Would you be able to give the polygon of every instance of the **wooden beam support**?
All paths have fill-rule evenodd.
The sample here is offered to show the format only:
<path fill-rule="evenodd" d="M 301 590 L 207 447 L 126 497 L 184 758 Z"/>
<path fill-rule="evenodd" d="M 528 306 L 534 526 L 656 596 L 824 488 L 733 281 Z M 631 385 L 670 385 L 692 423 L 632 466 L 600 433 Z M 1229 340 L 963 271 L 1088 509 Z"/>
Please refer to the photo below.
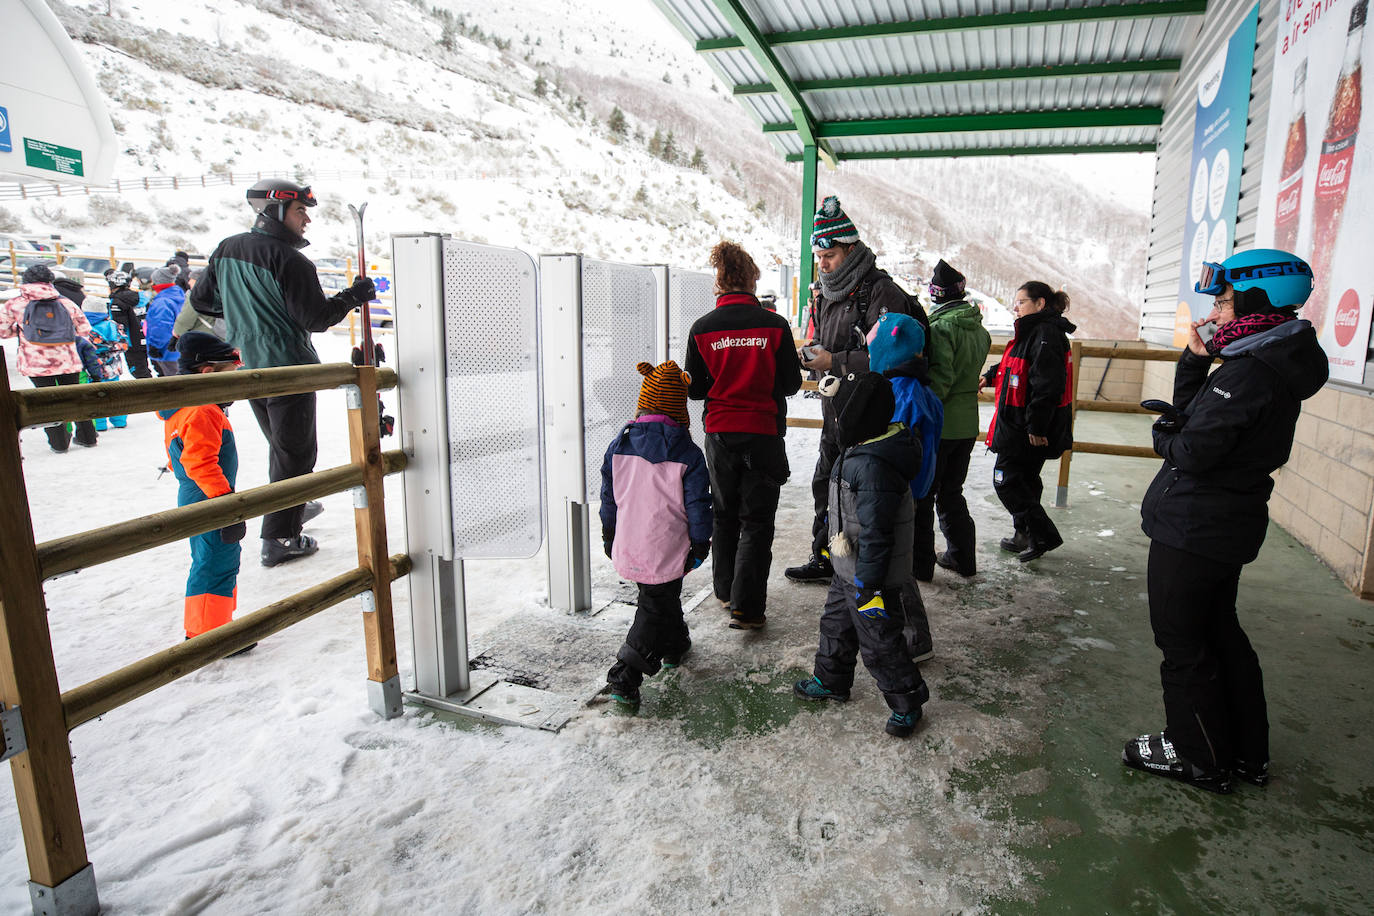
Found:
<path fill-rule="evenodd" d="M 57 887 L 89 865 L 75 787 L 70 748 L 61 701 L 20 452 L 16 401 L 9 387 L 7 362 L 0 354 L 0 480 L 5 480 L 6 494 L 0 501 L 0 699 L 6 707 L 19 707 L 28 749 L 11 759 L 11 770 L 31 882 L 50 888 Z"/>
<path fill-rule="evenodd" d="M 380 684 L 396 678 L 398 671 L 391 598 L 384 489 L 384 467 L 381 454 L 376 372 L 376 367 L 358 367 L 358 390 L 361 404 L 350 404 L 348 412 L 350 451 L 354 464 L 363 469 L 366 504 L 355 508 L 355 522 L 359 566 L 372 571 L 373 607 L 364 609 L 363 619 L 369 680 Z"/>

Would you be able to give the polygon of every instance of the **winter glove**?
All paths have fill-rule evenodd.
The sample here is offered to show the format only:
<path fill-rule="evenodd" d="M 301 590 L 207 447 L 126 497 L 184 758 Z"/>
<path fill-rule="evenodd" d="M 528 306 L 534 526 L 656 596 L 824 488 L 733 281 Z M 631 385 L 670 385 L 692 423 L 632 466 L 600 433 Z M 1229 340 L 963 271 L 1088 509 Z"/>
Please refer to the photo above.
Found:
<path fill-rule="evenodd" d="M 243 520 L 232 525 L 219 529 L 220 538 L 223 543 L 228 544 L 240 542 L 246 535 L 246 524 Z"/>
<path fill-rule="evenodd" d="M 167 352 L 176 351 L 180 336 L 174 335 L 170 337 L 166 350 Z"/>
<path fill-rule="evenodd" d="M 684 570 L 684 574 L 693 570 L 701 566 L 704 561 L 709 555 L 711 545 L 709 540 L 708 541 L 692 542 L 689 552 L 686 559 Z"/>
<path fill-rule="evenodd" d="M 859 615 L 871 620 L 878 619 L 883 619 L 888 617 L 885 607 L 885 603 L 880 590 L 861 586 L 857 588 L 856 599 Z"/>
<path fill-rule="evenodd" d="M 358 277 L 351 286 L 340 294 L 340 298 L 358 307 L 366 302 L 371 302 L 376 296 L 375 285 L 370 277 Z"/>
<path fill-rule="evenodd" d="M 355 346 L 352 351 L 351 357 L 351 361 L 354 366 L 362 366 L 364 363 L 363 352 L 360 346 Z M 384 352 L 381 343 L 374 342 L 374 358 L 373 365 L 381 365 L 384 360 Z"/>

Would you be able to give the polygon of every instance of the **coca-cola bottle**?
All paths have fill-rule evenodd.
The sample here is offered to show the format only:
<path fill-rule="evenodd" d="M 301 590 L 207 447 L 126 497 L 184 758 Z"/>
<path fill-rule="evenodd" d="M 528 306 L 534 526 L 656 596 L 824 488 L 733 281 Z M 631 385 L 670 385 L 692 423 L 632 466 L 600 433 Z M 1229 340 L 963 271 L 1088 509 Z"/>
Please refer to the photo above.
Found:
<path fill-rule="evenodd" d="M 1292 118 L 1287 136 L 1278 189 L 1275 219 L 1274 247 L 1295 253 L 1300 219 L 1303 168 L 1307 152 L 1307 133 L 1305 115 L 1305 87 L 1307 61 L 1304 57 L 1295 70 L 1293 84 Z"/>
<path fill-rule="evenodd" d="M 1361 49 L 1368 0 L 1356 0 L 1352 9 L 1343 64 L 1332 102 L 1321 149 L 1314 195 L 1314 222 L 1311 263 L 1314 271 L 1315 286 L 1303 314 L 1321 335 L 1331 295 L 1330 270 L 1335 246 L 1339 237 L 1343 210 L 1348 193 L 1356 138 L 1361 115 L 1362 83 Z"/>

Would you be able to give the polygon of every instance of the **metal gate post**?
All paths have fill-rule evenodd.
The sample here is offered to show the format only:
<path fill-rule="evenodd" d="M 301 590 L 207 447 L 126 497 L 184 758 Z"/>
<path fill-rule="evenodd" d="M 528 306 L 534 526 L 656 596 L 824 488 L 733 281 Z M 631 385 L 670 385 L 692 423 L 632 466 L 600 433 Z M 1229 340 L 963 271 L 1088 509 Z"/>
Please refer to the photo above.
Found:
<path fill-rule="evenodd" d="M 580 255 L 541 255 L 539 272 L 545 400 L 544 416 L 547 463 L 547 503 L 549 514 L 547 557 L 550 605 L 572 614 L 591 610 L 590 531 L 586 480 L 583 384 L 582 259 Z"/>
<path fill-rule="evenodd" d="M 1072 340 L 1070 370 L 1072 374 L 1071 391 L 1071 435 L 1076 426 L 1076 419 L 1078 408 L 1079 391 L 1082 373 L 1082 342 Z M 1068 483 L 1073 452 L 1072 447 L 1063 453 L 1060 460 L 1055 506 L 1060 509 L 1068 506 Z"/>

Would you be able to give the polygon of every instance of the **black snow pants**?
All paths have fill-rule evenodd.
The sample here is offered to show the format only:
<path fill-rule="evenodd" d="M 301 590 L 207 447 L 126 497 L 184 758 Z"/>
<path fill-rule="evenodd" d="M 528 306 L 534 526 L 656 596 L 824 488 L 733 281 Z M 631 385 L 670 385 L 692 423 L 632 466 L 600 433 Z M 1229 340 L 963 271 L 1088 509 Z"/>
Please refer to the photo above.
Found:
<path fill-rule="evenodd" d="M 1267 708 L 1259 660 L 1239 622 L 1236 603 L 1241 566 L 1221 563 L 1152 540 L 1148 559 L 1147 576 L 1151 625 L 1163 658 L 1160 669 L 1166 718 L 1165 736 L 1182 756 L 1199 765 L 1217 768 L 1229 767 L 1238 758 L 1253 764 L 1269 762 Z"/>
<path fill-rule="evenodd" d="M 269 480 L 275 482 L 310 473 L 314 468 L 317 456 L 316 411 L 316 393 L 307 393 L 250 400 L 256 420 L 269 444 Z M 260 534 L 262 538 L 290 538 L 298 536 L 302 531 L 304 504 L 264 515 Z"/>
<path fill-rule="evenodd" d="M 1016 531 L 1026 535 L 1032 545 L 1056 547 L 1063 543 L 1061 535 L 1041 503 L 1043 488 L 1041 473 L 1045 463 L 1043 458 L 1016 456 L 1008 457 L 999 453 L 994 466 L 994 489 L 999 499 L 1010 514 Z"/>
<path fill-rule="evenodd" d="M 733 613 L 748 621 L 765 617 L 767 590 L 780 489 L 790 475 L 783 437 L 748 433 L 709 433 L 705 449 L 712 494 L 713 522 L 712 559 L 714 593 L 721 601 L 728 601 Z"/>
<path fill-rule="evenodd" d="M 73 439 L 72 424 L 61 423 L 51 426 L 45 427 L 44 431 L 51 449 L 56 452 L 66 452 Z M 51 387 L 80 384 L 80 373 L 74 372 L 48 376 L 34 376 L 29 379 L 36 388 Z M 93 420 L 83 420 L 74 422 L 75 432 L 74 438 L 77 444 L 88 447 L 97 445 L 97 434 Z"/>
<path fill-rule="evenodd" d="M 874 678 L 888 705 L 894 712 L 907 713 L 917 710 L 922 704 L 924 682 L 917 666 L 912 660 L 912 646 L 904 630 L 909 630 L 906 602 L 913 593 L 920 599 L 914 583 L 901 589 L 883 590 L 886 614 L 872 619 L 859 614 L 854 586 L 837 575 L 832 578 L 819 627 L 819 642 L 813 673 L 825 687 L 838 693 L 847 694 L 853 686 L 857 656 L 861 654 L 866 668 Z"/>
<path fill-rule="evenodd" d="M 681 655 L 690 645 L 689 631 L 684 620 L 681 602 L 681 588 L 683 579 L 655 585 L 638 584 L 638 607 L 626 640 L 617 653 L 617 662 L 608 670 L 607 681 L 614 688 L 638 688 L 646 676 L 652 676 L 660 670 L 663 658 Z"/>
<path fill-rule="evenodd" d="M 940 528 L 946 542 L 949 556 L 961 574 L 972 575 L 976 570 L 975 544 L 976 530 L 963 491 L 975 438 L 964 439 L 941 439 L 934 476 L 928 496 L 917 501 L 915 509 L 915 537 L 913 547 L 913 571 L 918 579 L 929 580 L 934 572 L 936 553 L 933 525 L 937 510 Z"/>

